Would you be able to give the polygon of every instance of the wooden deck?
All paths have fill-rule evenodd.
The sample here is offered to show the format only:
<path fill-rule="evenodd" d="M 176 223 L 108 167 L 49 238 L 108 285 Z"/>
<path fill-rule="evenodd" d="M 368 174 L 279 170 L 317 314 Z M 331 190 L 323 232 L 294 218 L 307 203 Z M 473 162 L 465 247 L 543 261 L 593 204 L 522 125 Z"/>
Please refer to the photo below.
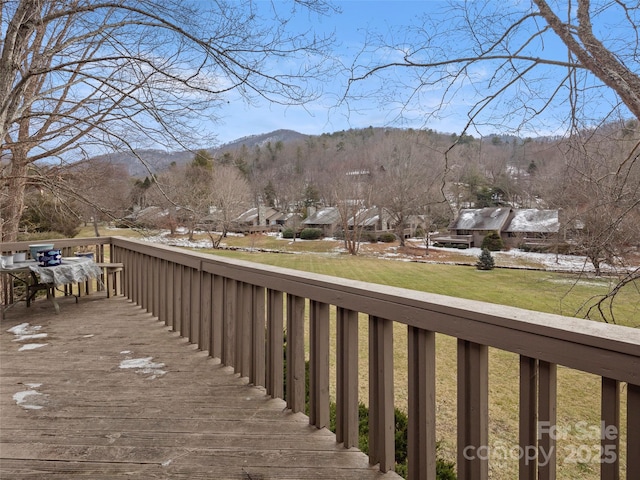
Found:
<path fill-rule="evenodd" d="M 119 478 L 140 479 L 281 479 L 400 478 L 393 473 L 381 474 L 376 467 L 369 467 L 367 456 L 355 449 L 344 449 L 329 431 L 309 426 L 307 416 L 286 411 L 284 401 L 271 399 L 262 388 L 248 386 L 246 381 L 168 329 L 159 321 L 123 297 L 109 298 L 98 294 L 81 298 L 77 305 L 72 297 L 60 298 L 61 314 L 57 316 L 50 302 L 40 299 L 27 310 L 23 304 L 8 311 L 0 325 L 0 479 L 64 479 L 79 477 L 95 480 Z M 10 329 L 25 322 L 47 337 L 20 340 Z M 33 344 L 47 344 L 34 349 Z"/>

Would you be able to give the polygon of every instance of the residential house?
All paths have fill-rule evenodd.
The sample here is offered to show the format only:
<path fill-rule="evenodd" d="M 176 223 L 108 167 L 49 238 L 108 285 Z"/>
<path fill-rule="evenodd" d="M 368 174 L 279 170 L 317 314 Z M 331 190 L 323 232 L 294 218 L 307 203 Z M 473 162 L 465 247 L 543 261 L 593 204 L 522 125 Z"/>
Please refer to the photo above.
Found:
<path fill-rule="evenodd" d="M 277 225 L 280 230 L 287 228 L 291 228 L 296 229 L 301 225 L 303 218 L 299 213 L 291 212 L 287 213 L 281 213 L 277 216 L 273 217 L 271 220 L 273 224 Z"/>
<path fill-rule="evenodd" d="M 465 245 L 469 247 L 480 247 L 485 236 L 492 231 L 502 232 L 509 220 L 511 212 L 511 208 L 505 207 L 488 207 L 480 209 L 464 209 L 460 210 L 459 214 L 449 227 L 449 235 L 442 236 L 438 235 L 433 237 L 433 241 L 445 245 Z"/>
<path fill-rule="evenodd" d="M 341 219 L 340 213 L 337 207 L 326 207 L 318 210 L 311 209 L 307 218 L 302 223 L 302 228 L 316 228 L 323 231 L 324 236 L 333 236 L 340 225 Z"/>
<path fill-rule="evenodd" d="M 560 227 L 559 214 L 558 210 L 518 209 L 506 207 L 489 207 L 480 209 L 461 209 L 458 216 L 451 224 L 447 235 L 436 235 L 432 237 L 433 242 L 445 245 L 480 247 L 485 236 L 489 233 L 494 231 L 499 233 L 506 247 L 534 246 L 547 245 L 553 242 L 557 238 Z"/>
<path fill-rule="evenodd" d="M 560 229 L 559 210 L 514 209 L 508 223 L 501 233 L 505 246 L 510 247 L 521 247 L 523 246 L 533 248 L 551 244 L 557 240 Z"/>
<path fill-rule="evenodd" d="M 115 224 L 119 227 L 144 228 L 162 228 L 167 226 L 169 222 L 170 214 L 169 210 L 156 206 L 149 206 L 142 209 L 138 208 L 132 213 L 124 217 Z"/>
<path fill-rule="evenodd" d="M 271 207 L 262 206 L 251 208 L 243 213 L 234 220 L 234 229 L 240 232 L 263 231 L 268 231 L 272 225 L 277 225 L 276 220 L 282 213 Z"/>
<path fill-rule="evenodd" d="M 349 229 L 353 229 L 354 225 L 357 225 L 367 231 L 387 231 L 391 230 L 389 214 L 382 208 L 373 206 L 375 207 L 365 208 L 360 211 L 353 217 L 348 220 L 348 225 Z"/>

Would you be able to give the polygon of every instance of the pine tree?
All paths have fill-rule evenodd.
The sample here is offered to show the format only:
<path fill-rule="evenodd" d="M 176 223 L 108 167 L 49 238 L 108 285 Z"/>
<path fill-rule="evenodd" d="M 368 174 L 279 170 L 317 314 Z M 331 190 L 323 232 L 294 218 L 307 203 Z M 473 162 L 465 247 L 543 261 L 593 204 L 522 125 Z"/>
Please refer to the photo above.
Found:
<path fill-rule="evenodd" d="M 493 258 L 490 252 L 487 248 L 483 248 L 481 254 L 478 258 L 476 265 L 477 269 L 482 270 L 490 270 L 495 267 L 495 263 Z"/>

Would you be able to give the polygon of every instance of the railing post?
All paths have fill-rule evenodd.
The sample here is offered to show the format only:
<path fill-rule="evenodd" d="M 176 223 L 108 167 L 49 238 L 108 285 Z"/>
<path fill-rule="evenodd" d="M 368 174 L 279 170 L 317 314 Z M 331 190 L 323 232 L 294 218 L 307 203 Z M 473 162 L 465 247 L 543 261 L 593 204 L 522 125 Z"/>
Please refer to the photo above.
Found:
<path fill-rule="evenodd" d="M 160 292 L 161 280 L 160 275 L 161 263 L 161 259 L 157 258 L 153 258 L 151 267 L 152 267 L 153 282 L 151 310 L 154 317 L 159 317 L 160 313 Z"/>
<path fill-rule="evenodd" d="M 254 385 L 266 386 L 265 375 L 265 363 L 266 359 L 265 346 L 266 339 L 265 316 L 265 288 L 254 286 L 252 303 L 253 307 L 252 314 L 252 348 L 250 380 Z"/>
<path fill-rule="evenodd" d="M 343 443 L 345 448 L 358 447 L 359 437 L 358 373 L 358 312 L 337 307 L 337 315 L 336 366 L 337 370 L 336 377 L 336 440 Z"/>
<path fill-rule="evenodd" d="M 212 274 L 203 272 L 201 272 L 202 277 L 200 295 L 200 336 L 198 344 L 201 350 L 206 350 L 212 356 L 211 342 L 212 330 L 212 300 L 213 294 L 212 289 L 213 287 Z"/>
<path fill-rule="evenodd" d="M 168 306 L 172 296 L 172 290 L 169 290 L 169 281 L 172 285 L 172 277 L 170 280 L 168 273 L 168 264 L 167 260 L 162 259 L 160 265 L 160 274 L 161 278 L 160 283 L 160 313 L 159 320 L 163 322 L 165 326 L 169 326 L 169 320 L 170 318 Z"/>
<path fill-rule="evenodd" d="M 224 298 L 225 288 L 225 281 L 223 277 L 219 275 L 214 275 L 212 282 L 212 307 L 210 356 L 214 358 L 219 358 L 222 362 L 223 356 L 223 347 L 225 330 L 224 327 L 224 311 L 225 302 Z"/>
<path fill-rule="evenodd" d="M 627 397 L 627 479 L 636 479 L 640 478 L 640 386 L 629 383 L 627 385 L 628 390 Z"/>
<path fill-rule="evenodd" d="M 601 388 L 601 424 L 602 428 L 601 435 L 601 480 L 619 480 L 619 466 L 620 446 L 619 442 L 620 432 L 620 382 L 616 380 L 603 377 Z M 640 430 L 640 424 L 636 427 Z"/>
<path fill-rule="evenodd" d="M 180 335 L 184 338 L 191 339 L 191 304 L 192 300 L 191 293 L 192 289 L 191 282 L 191 268 L 184 266 L 180 266 L 181 286 L 181 294 L 182 300 L 181 304 Z"/>
<path fill-rule="evenodd" d="M 234 364 L 235 358 L 235 336 L 236 334 L 237 282 L 231 279 L 224 278 L 224 300 L 223 323 L 222 363 L 227 366 L 238 367 Z"/>
<path fill-rule="evenodd" d="M 556 452 L 557 450 L 555 428 L 557 420 L 557 365 L 549 362 L 539 361 L 539 393 L 538 400 L 539 404 L 538 419 L 538 480 L 555 480 L 556 476 Z"/>
<path fill-rule="evenodd" d="M 486 480 L 488 476 L 488 459 L 485 454 L 488 447 L 488 350 L 487 346 L 458 338 L 458 381 L 457 404 L 458 413 L 457 417 L 458 435 L 458 479 L 463 480 Z"/>
<path fill-rule="evenodd" d="M 267 335 L 268 339 L 267 346 L 267 393 L 274 398 L 284 398 L 283 383 L 283 363 L 284 343 L 283 339 L 284 331 L 284 327 L 283 292 L 269 289 L 267 295 Z"/>
<path fill-rule="evenodd" d="M 536 359 L 528 357 L 520 356 L 520 362 L 519 427 L 519 443 L 521 455 L 519 461 L 519 480 L 536 480 L 537 476 L 537 454 L 538 448 L 537 444 L 538 432 L 537 426 L 538 412 L 537 398 L 538 376 L 538 363 Z"/>
<path fill-rule="evenodd" d="M 393 321 L 370 315 L 369 320 L 369 459 L 371 466 L 379 463 L 379 467 L 382 472 L 386 472 L 395 468 L 395 423 L 393 377 Z"/>
<path fill-rule="evenodd" d="M 304 326 L 305 298 L 287 294 L 287 365 L 286 396 L 287 406 L 295 413 L 300 412 L 304 412 L 305 406 L 305 375 Z"/>
<path fill-rule="evenodd" d="M 435 393 L 436 385 L 436 376 L 435 333 L 415 327 L 408 326 L 408 454 L 407 452 L 409 480 L 430 480 L 436 478 L 436 435 L 435 431 L 436 421 L 436 397 Z"/>
<path fill-rule="evenodd" d="M 238 317 L 237 343 L 237 360 L 238 362 L 236 371 L 241 373 L 241 377 L 248 377 L 251 384 L 252 380 L 250 377 L 252 362 L 251 358 L 252 352 L 252 319 L 253 307 L 252 303 L 253 297 L 253 288 L 249 283 L 239 282 L 238 303 L 239 314 Z"/>
<path fill-rule="evenodd" d="M 310 368 L 309 399 L 310 403 L 309 422 L 318 428 L 329 427 L 329 421 L 329 309 L 329 305 L 321 302 L 310 301 Z"/>
<path fill-rule="evenodd" d="M 187 268 L 190 275 L 190 307 L 189 322 L 190 324 L 188 337 L 190 342 L 197 345 L 201 348 L 200 340 L 201 330 L 200 331 L 201 324 L 200 320 L 201 316 L 201 272 L 194 268 Z"/>

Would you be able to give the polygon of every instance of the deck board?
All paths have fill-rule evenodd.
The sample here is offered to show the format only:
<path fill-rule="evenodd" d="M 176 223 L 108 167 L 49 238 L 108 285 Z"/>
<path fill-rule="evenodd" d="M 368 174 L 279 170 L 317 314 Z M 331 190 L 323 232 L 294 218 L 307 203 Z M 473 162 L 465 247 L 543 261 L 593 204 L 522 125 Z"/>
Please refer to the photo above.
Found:
<path fill-rule="evenodd" d="M 394 473 L 381 474 L 376 467 L 369 467 L 367 457 L 356 449 L 344 449 L 329 431 L 309 426 L 307 417 L 287 410 L 283 401 L 269 398 L 263 389 L 247 385 L 247 381 L 182 338 L 123 297 L 109 298 L 98 294 L 82 297 L 77 305 L 72 298 L 60 298 L 61 314 L 57 316 L 50 302 L 39 300 L 28 309 L 21 304 L 7 312 L 0 325 L 0 479 L 71 478 L 112 479 L 116 478 L 227 479 L 350 479 L 399 478 Z M 41 328 L 36 332 L 48 334 L 43 338 L 18 340 L 8 329 L 25 322 Z M 124 362 L 147 359 L 152 369 L 124 368 Z M 45 344 L 42 348 L 24 349 L 27 344 Z"/>

